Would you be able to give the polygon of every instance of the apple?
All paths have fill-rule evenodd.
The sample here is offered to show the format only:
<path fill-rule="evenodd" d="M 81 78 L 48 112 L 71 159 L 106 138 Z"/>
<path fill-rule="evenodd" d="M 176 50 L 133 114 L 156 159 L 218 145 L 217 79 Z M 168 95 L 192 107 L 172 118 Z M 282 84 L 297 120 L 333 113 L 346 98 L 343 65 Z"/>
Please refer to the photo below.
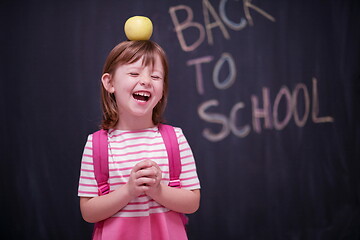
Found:
<path fill-rule="evenodd" d="M 126 36 L 129 40 L 149 40 L 151 36 L 153 31 L 153 27 L 152 23 L 150 19 L 144 16 L 134 16 L 132 17 L 131 17 L 125 22 L 124 29 Z"/>

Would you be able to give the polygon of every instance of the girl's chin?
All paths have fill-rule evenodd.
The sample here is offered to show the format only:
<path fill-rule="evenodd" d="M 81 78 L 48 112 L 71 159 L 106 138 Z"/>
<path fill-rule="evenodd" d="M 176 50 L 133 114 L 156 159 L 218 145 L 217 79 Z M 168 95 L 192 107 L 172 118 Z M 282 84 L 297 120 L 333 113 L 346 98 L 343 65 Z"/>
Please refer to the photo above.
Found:
<path fill-rule="evenodd" d="M 150 111 L 151 110 L 146 111 L 142 110 L 133 110 L 130 115 L 135 118 L 147 118 L 152 119 L 152 110 Z"/>
<path fill-rule="evenodd" d="M 153 108 L 156 107 L 150 102 L 142 102 L 136 101 L 134 105 L 134 101 L 132 105 L 123 106 L 123 108 L 120 107 L 120 109 L 125 109 L 127 110 L 123 111 L 122 112 L 120 115 L 128 116 L 130 118 L 143 118 L 141 117 L 152 119 Z"/>

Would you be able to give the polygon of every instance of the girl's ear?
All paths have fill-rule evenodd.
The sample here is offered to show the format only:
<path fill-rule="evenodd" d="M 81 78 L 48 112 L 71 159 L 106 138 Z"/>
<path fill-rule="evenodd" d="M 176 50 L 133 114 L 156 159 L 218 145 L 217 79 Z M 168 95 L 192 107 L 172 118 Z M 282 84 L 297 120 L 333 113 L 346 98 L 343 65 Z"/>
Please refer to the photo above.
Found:
<path fill-rule="evenodd" d="M 115 91 L 114 85 L 111 77 L 111 74 L 107 73 L 105 73 L 104 75 L 103 73 L 102 79 L 101 77 L 102 83 L 103 85 L 106 90 L 110 93 L 114 93 Z"/>

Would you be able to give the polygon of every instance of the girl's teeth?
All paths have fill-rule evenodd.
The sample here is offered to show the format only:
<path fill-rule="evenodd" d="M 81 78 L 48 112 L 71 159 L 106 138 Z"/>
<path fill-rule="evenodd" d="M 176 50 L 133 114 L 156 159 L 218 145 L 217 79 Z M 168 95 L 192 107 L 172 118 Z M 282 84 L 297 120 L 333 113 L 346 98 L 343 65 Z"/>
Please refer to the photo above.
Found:
<path fill-rule="evenodd" d="M 139 93 L 134 93 L 133 96 L 136 100 L 144 101 L 148 101 L 150 97 L 150 94 L 149 93 L 141 92 L 137 92 Z"/>

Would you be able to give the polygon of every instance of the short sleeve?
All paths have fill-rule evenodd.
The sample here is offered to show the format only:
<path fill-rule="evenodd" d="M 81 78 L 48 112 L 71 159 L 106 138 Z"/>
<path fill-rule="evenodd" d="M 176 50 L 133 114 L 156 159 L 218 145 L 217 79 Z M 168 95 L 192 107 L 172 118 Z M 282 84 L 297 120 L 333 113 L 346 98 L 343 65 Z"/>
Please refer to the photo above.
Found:
<path fill-rule="evenodd" d="M 182 170 L 180 175 L 181 187 L 184 189 L 191 190 L 200 189 L 200 182 L 198 177 L 197 172 L 195 161 L 190 145 L 189 145 L 187 140 L 183 133 L 182 129 L 178 128 L 174 128 L 178 139 L 180 155 L 181 160 Z"/>
<path fill-rule="evenodd" d="M 98 196 L 98 191 L 97 184 L 94 173 L 93 157 L 92 152 L 92 135 L 89 135 L 86 143 L 84 149 L 81 162 L 80 177 L 79 179 L 78 194 L 79 197 L 94 197 Z"/>

